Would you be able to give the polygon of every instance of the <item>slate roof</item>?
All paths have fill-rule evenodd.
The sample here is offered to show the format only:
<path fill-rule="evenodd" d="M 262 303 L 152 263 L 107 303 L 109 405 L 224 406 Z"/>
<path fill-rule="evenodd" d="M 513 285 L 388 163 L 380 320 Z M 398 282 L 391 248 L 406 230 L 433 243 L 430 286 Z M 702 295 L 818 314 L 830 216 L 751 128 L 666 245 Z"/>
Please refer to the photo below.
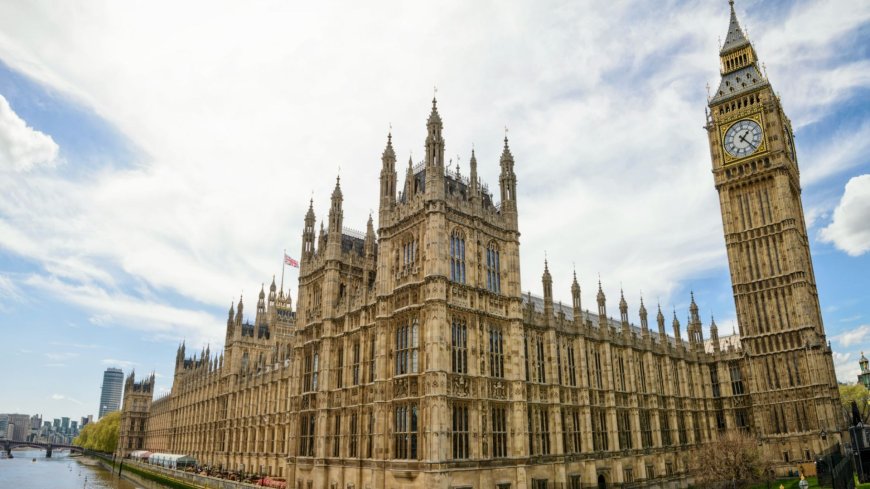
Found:
<path fill-rule="evenodd" d="M 744 46 L 750 43 L 745 36 L 740 26 L 734 9 L 733 2 L 731 2 L 731 13 L 728 31 L 725 41 L 720 51 L 722 54 Z"/>
<path fill-rule="evenodd" d="M 752 64 L 736 71 L 722 76 L 719 87 L 710 102 L 712 104 L 746 93 L 756 90 L 769 84 L 756 65 Z"/>

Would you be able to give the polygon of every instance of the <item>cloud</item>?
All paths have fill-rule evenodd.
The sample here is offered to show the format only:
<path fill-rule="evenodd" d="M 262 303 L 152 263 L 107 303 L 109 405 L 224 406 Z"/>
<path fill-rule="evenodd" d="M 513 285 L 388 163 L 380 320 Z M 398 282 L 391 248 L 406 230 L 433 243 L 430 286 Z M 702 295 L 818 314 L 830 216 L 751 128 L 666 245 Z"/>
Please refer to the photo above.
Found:
<path fill-rule="evenodd" d="M 335 172 L 342 166 L 345 226 L 363 229 L 369 210 L 377 206 L 379 158 L 390 122 L 400 162 L 421 157 L 431 85 L 437 83 L 449 158 L 465 163 L 474 144 L 482 178 L 497 192 L 498 162 L 506 123 L 517 164 L 522 254 L 522 290 L 539 291 L 544 250 L 548 251 L 556 298 L 568 298 L 572 262 L 576 262 L 586 304 L 592 304 L 597 273 L 601 271 L 608 297 L 615 298 L 621 281 L 634 310 L 640 294 L 682 304 L 688 299 L 670 297 L 680 285 L 726 268 L 725 249 L 703 124 L 704 84 L 718 78 L 717 37 L 727 29 L 727 4 L 699 1 L 681 3 L 679 15 L 657 3 L 600 1 L 580 8 L 569 2 L 477 4 L 464 2 L 415 3 L 392 9 L 389 22 L 371 5 L 291 4 L 217 8 L 204 17 L 199 7 L 172 4 L 174 15 L 166 18 L 161 7 L 113 4 L 96 9 L 31 2 L 0 5 L 0 58 L 19 71 L 94 110 L 143 152 L 137 165 L 121 161 L 76 180 L 59 175 L 17 175 L 0 181 L 0 247 L 37 264 L 49 273 L 27 283 L 88 311 L 92 324 L 130 328 L 163 337 L 221 341 L 223 321 L 216 313 L 242 292 L 249 298 L 280 268 L 281 249 L 299 250 L 302 219 L 312 190 L 318 219 L 324 219 Z M 846 103 L 866 81 L 867 65 L 829 57 L 829 50 L 865 25 L 869 8 L 856 1 L 845 20 L 838 9 L 811 2 L 772 20 L 751 18 L 741 12 L 741 19 L 763 35 L 756 44 L 794 120 L 809 124 L 834 105 Z M 856 163 L 851 158 L 832 158 L 802 169 L 820 180 Z M 842 77 L 815 106 L 801 102 L 833 73 Z M 865 133 L 855 129 L 841 134 L 857 150 Z M 238 36 L 226 36 L 241 25 L 258 26 Z M 296 277 L 290 269 L 286 282 L 295 285 Z"/>
<path fill-rule="evenodd" d="M 820 236 L 823 241 L 834 244 L 834 246 L 852 256 L 859 256 L 870 250 L 870 173 L 851 178 L 847 183 L 842 198 L 834 211 L 831 223 L 820 231 Z"/>
<path fill-rule="evenodd" d="M 857 375 L 861 372 L 857 361 L 857 357 L 853 360 L 853 352 L 839 352 L 833 351 L 833 360 L 836 376 L 839 382 L 854 383 L 857 379 Z"/>
<path fill-rule="evenodd" d="M 125 360 L 120 360 L 111 358 L 107 358 L 100 361 L 102 364 L 121 368 L 128 371 L 134 368 L 138 363 L 133 361 Z"/>
<path fill-rule="evenodd" d="M 55 361 L 61 361 L 73 359 L 78 357 L 80 353 L 72 352 L 47 352 L 43 355 L 50 360 Z"/>
<path fill-rule="evenodd" d="M 30 127 L 15 113 L 5 97 L 0 93 L 0 170 L 9 170 L 21 172 L 26 172 L 37 166 L 50 164 L 55 162 L 58 156 L 59 147 L 51 137 Z"/>
<path fill-rule="evenodd" d="M 870 325 L 865 324 L 849 330 L 849 331 L 835 335 L 832 338 L 845 348 L 851 346 L 866 343 L 869 338 L 870 340 Z"/>
<path fill-rule="evenodd" d="M 55 393 L 51 395 L 51 399 L 54 400 L 59 400 L 57 401 L 63 400 L 72 402 L 78 405 L 84 405 L 84 403 L 72 397 L 65 395 Z"/>

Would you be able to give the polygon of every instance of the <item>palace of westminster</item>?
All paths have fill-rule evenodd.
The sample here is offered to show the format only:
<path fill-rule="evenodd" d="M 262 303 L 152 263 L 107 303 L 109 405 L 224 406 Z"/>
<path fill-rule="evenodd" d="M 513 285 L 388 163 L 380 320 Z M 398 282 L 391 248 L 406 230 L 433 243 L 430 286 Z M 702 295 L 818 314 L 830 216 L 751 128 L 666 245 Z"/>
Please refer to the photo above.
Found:
<path fill-rule="evenodd" d="M 720 53 L 722 82 L 709 100 L 706 124 L 715 187 L 718 192 L 740 335 L 720 340 L 715 323 L 709 324 L 710 338 L 705 341 L 694 296 L 684 338 L 679 320 L 653 310 L 652 325 L 645 304 L 639 304 L 639 325 L 632 324 L 625 298 L 619 298 L 619 319 L 609 319 L 599 283 L 595 314 L 583 309 L 577 277 L 570 285 L 571 307 L 554 304 L 552 279 L 545 264 L 542 296 L 521 293 L 517 187 L 513 157 L 506 138 L 500 162 L 498 202 L 477 176 L 477 162 L 472 151 L 468 177 L 445 168 L 442 122 L 434 100 L 426 126 L 425 161 L 408 164 L 406 176 L 399 181 L 391 136 L 382 155 L 377 233 L 370 217 L 365 234 L 343 228 L 342 191 L 337 181 L 325 225 L 318 232 L 312 203 L 303 224 L 297 305 L 274 284 L 260 292 L 253 322 L 246 322 L 242 300 L 228 311 L 224 351 L 188 356 L 184 344 L 178 350 L 171 393 L 153 400 L 154 378 L 126 381 L 119 450 L 125 454 L 138 449 L 186 454 L 211 467 L 282 477 L 294 489 L 470 488 L 527 489 L 598 487 L 631 482 L 656 486 L 683 481 L 694 450 L 724 430 L 743 429 L 758 437 L 767 453 L 781 462 L 781 470 L 811 459 L 838 441 L 840 410 L 831 350 L 825 338 L 800 195 L 799 175 L 790 122 L 739 25 L 732 4 L 729 31 Z M 820 430 L 835 434 L 823 443 Z"/>

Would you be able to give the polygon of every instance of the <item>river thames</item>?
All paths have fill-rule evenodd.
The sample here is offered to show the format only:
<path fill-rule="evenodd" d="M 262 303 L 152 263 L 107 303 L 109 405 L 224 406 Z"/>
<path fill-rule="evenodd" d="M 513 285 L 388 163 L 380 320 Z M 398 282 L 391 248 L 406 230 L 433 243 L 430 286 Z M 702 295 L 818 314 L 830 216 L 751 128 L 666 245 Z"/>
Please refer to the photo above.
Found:
<path fill-rule="evenodd" d="M 23 451 L 13 451 L 13 459 L 0 459 L 0 488 L 23 489 L 162 489 L 167 487 L 147 480 L 145 484 L 135 483 L 112 474 L 93 460 L 85 457 L 71 456 L 66 452 L 55 451 L 51 458 L 45 458 L 45 452 L 37 450 L 25 450 Z"/>

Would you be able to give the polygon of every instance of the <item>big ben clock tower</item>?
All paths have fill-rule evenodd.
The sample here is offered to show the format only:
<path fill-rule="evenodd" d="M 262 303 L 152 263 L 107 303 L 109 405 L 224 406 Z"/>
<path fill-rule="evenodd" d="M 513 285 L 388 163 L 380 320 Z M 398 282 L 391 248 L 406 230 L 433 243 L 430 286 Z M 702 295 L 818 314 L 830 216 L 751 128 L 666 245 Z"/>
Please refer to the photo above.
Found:
<path fill-rule="evenodd" d="M 839 409 L 837 385 L 830 348 L 825 337 L 801 200 L 800 177 L 791 124 L 764 73 L 759 69 L 756 51 L 741 29 L 731 0 L 731 16 L 727 36 L 720 52 L 721 82 L 709 102 L 707 125 L 715 185 L 719 195 L 728 259 L 741 338 L 750 376 L 753 431 L 763 439 L 774 455 L 786 462 L 802 461 L 809 452 L 818 453 L 837 440 L 831 436 L 823 443 L 818 435 L 823 430 L 835 434 L 839 428 Z"/>

